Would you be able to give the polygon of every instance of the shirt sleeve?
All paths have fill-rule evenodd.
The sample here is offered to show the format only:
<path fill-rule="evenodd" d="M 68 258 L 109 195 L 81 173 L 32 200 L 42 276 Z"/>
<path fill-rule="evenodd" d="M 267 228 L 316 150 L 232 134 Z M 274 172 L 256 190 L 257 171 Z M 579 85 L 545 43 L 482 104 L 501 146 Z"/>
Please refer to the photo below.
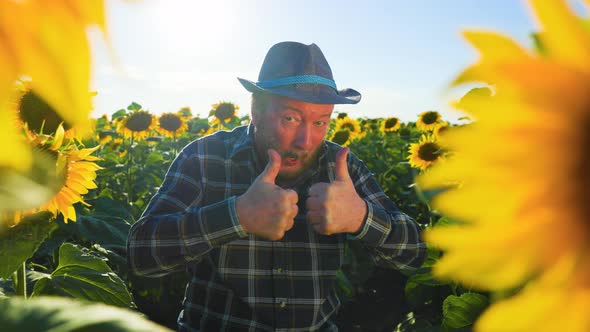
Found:
<path fill-rule="evenodd" d="M 238 219 L 236 208 L 236 196 L 231 197 L 210 205 L 203 206 L 203 185 L 201 179 L 200 164 L 196 154 L 187 153 L 185 148 L 170 166 L 161 187 L 151 200 L 139 220 L 131 227 L 127 243 L 129 268 L 138 275 L 156 277 L 162 276 L 178 270 L 183 270 L 188 262 L 198 261 L 212 249 L 239 238 L 247 236 Z"/>
<path fill-rule="evenodd" d="M 367 205 L 367 212 L 361 228 L 356 234 L 349 234 L 350 238 L 362 241 L 368 249 L 373 259 L 378 265 L 393 267 L 400 270 L 411 271 L 421 266 L 426 257 L 426 247 L 421 238 L 421 227 L 410 217 L 398 209 L 396 205 L 382 190 L 372 174 L 365 164 L 350 152 L 348 165 L 352 180 L 357 191 Z"/>

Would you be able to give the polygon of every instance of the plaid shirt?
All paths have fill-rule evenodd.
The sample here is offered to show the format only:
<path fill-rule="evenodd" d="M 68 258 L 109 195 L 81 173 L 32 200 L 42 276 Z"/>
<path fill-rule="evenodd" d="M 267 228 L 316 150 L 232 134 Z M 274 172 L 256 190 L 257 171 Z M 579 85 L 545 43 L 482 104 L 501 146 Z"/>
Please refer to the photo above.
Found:
<path fill-rule="evenodd" d="M 420 266 L 425 256 L 425 247 L 420 238 L 420 228 L 411 218 L 399 211 L 394 203 L 385 195 L 364 163 L 350 153 L 347 161 L 350 175 L 358 193 L 366 202 L 368 209 L 362 228 L 358 234 L 337 234 L 328 236 L 317 234 L 307 223 L 305 202 L 308 189 L 313 183 L 328 182 L 335 177 L 335 157 L 340 145 L 325 141 L 317 163 L 303 174 L 292 188 L 299 194 L 299 211 L 292 228 L 279 241 L 269 241 L 245 232 L 240 224 L 236 210 L 236 197 L 244 193 L 265 167 L 259 161 L 254 149 L 251 127 L 242 126 L 230 132 L 222 131 L 195 141 L 187 145 L 172 164 L 161 187 L 129 234 L 128 245 L 128 259 L 131 268 L 136 274 L 155 277 L 187 268 L 191 276 L 186 292 L 184 307 L 178 320 L 180 330 L 193 331 L 290 331 L 338 330 L 329 319 L 339 309 L 340 301 L 334 290 L 336 274 L 343 261 L 345 240 L 361 240 L 377 263 L 403 270 L 413 269 Z"/>

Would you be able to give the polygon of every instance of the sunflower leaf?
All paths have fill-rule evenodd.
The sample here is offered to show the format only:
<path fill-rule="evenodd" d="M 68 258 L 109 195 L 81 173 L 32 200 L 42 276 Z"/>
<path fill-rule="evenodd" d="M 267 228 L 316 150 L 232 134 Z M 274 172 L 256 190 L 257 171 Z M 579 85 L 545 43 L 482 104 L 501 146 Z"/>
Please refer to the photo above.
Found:
<path fill-rule="evenodd" d="M 461 296 L 449 295 L 443 303 L 443 327 L 451 329 L 456 329 L 472 325 L 481 312 L 488 306 L 488 299 L 483 295 L 477 293 L 470 292 L 462 294 Z"/>
<path fill-rule="evenodd" d="M 57 225 L 49 221 L 52 215 L 48 212 L 40 212 L 24 218 L 14 227 L 4 229 L 0 227 L 0 278 L 7 278 L 29 258 L 34 254 L 37 249 L 49 234 Z"/>
<path fill-rule="evenodd" d="M 70 243 L 65 243 L 60 247 L 59 254 L 59 264 L 49 277 L 40 279 L 35 285 L 33 290 L 32 297 L 36 297 L 42 295 L 63 295 L 123 307 L 136 307 L 132 301 L 131 295 L 123 280 L 113 272 L 103 259 L 90 253 L 87 249 L 79 247 Z"/>
<path fill-rule="evenodd" d="M 14 297 L 8 299 L 0 300 L 0 325 L 4 331 L 81 331 L 93 332 L 98 331 L 126 332 L 139 331 L 152 331 L 156 332 L 169 330 L 153 323 L 144 318 L 139 314 L 133 311 L 102 304 L 84 302 L 66 298 L 48 297 L 43 297 L 27 300 Z"/>

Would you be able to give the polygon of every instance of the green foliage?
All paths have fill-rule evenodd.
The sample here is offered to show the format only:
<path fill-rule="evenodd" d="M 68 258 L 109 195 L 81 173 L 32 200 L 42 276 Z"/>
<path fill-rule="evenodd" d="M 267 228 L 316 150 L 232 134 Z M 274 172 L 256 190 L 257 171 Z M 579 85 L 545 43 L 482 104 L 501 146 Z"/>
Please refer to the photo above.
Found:
<path fill-rule="evenodd" d="M 25 301 L 15 297 L 7 299 L 0 299 L 0 325 L 5 332 L 37 331 L 49 331 L 72 332 L 76 331 L 95 332 L 107 331 L 112 332 L 146 332 L 150 331 L 157 332 L 171 331 L 147 320 L 137 313 L 132 311 L 102 304 L 91 303 L 56 297 L 41 297 Z"/>
<path fill-rule="evenodd" d="M 38 280 L 34 287 L 32 296 L 49 295 L 56 295 L 69 296 L 77 298 L 100 302 L 111 305 L 126 307 L 134 307 L 131 296 L 123 280 L 116 275 L 110 268 L 103 259 L 92 254 L 88 250 L 69 243 L 65 243 L 60 247 L 59 254 L 59 264 L 55 270 L 49 275 Z"/>
<path fill-rule="evenodd" d="M 107 197 L 102 196 L 87 201 L 93 208 L 86 211 L 80 210 L 85 213 L 78 213 L 79 216 L 77 222 L 64 223 L 63 219 L 59 219 L 57 223 L 70 237 L 82 243 L 99 244 L 104 248 L 118 251 L 124 253 L 126 250 L 127 235 L 131 226 L 132 217 L 124 205 Z"/>
<path fill-rule="evenodd" d="M 41 212 L 26 217 L 18 224 L 13 227 L 5 229 L 0 229 L 0 278 L 7 278 L 23 264 L 27 259 L 31 257 L 48 235 L 56 226 L 55 224 L 50 222 L 51 214 L 48 212 Z"/>
<path fill-rule="evenodd" d="M 481 312 L 488 306 L 488 299 L 483 295 L 477 293 L 469 292 L 463 294 L 460 296 L 456 296 L 452 295 L 446 298 L 443 304 L 443 327 L 449 330 L 454 330 L 472 325 Z"/>

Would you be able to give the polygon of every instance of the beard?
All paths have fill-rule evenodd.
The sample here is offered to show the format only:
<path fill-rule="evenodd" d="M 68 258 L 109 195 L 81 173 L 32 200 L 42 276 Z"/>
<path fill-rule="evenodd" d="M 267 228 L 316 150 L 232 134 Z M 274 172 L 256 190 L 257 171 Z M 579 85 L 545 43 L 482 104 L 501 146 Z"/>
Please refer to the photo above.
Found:
<path fill-rule="evenodd" d="M 255 127 L 254 141 L 257 155 L 265 166 L 269 161 L 267 150 L 269 149 L 273 149 L 279 153 L 282 161 L 288 158 L 292 160 L 299 161 L 300 164 L 298 168 L 289 170 L 281 169 L 276 179 L 280 181 L 294 180 L 315 164 L 321 149 L 321 143 L 311 151 L 299 151 L 291 149 L 285 150 L 281 149 L 280 144 L 271 130 L 261 123 Z"/>

